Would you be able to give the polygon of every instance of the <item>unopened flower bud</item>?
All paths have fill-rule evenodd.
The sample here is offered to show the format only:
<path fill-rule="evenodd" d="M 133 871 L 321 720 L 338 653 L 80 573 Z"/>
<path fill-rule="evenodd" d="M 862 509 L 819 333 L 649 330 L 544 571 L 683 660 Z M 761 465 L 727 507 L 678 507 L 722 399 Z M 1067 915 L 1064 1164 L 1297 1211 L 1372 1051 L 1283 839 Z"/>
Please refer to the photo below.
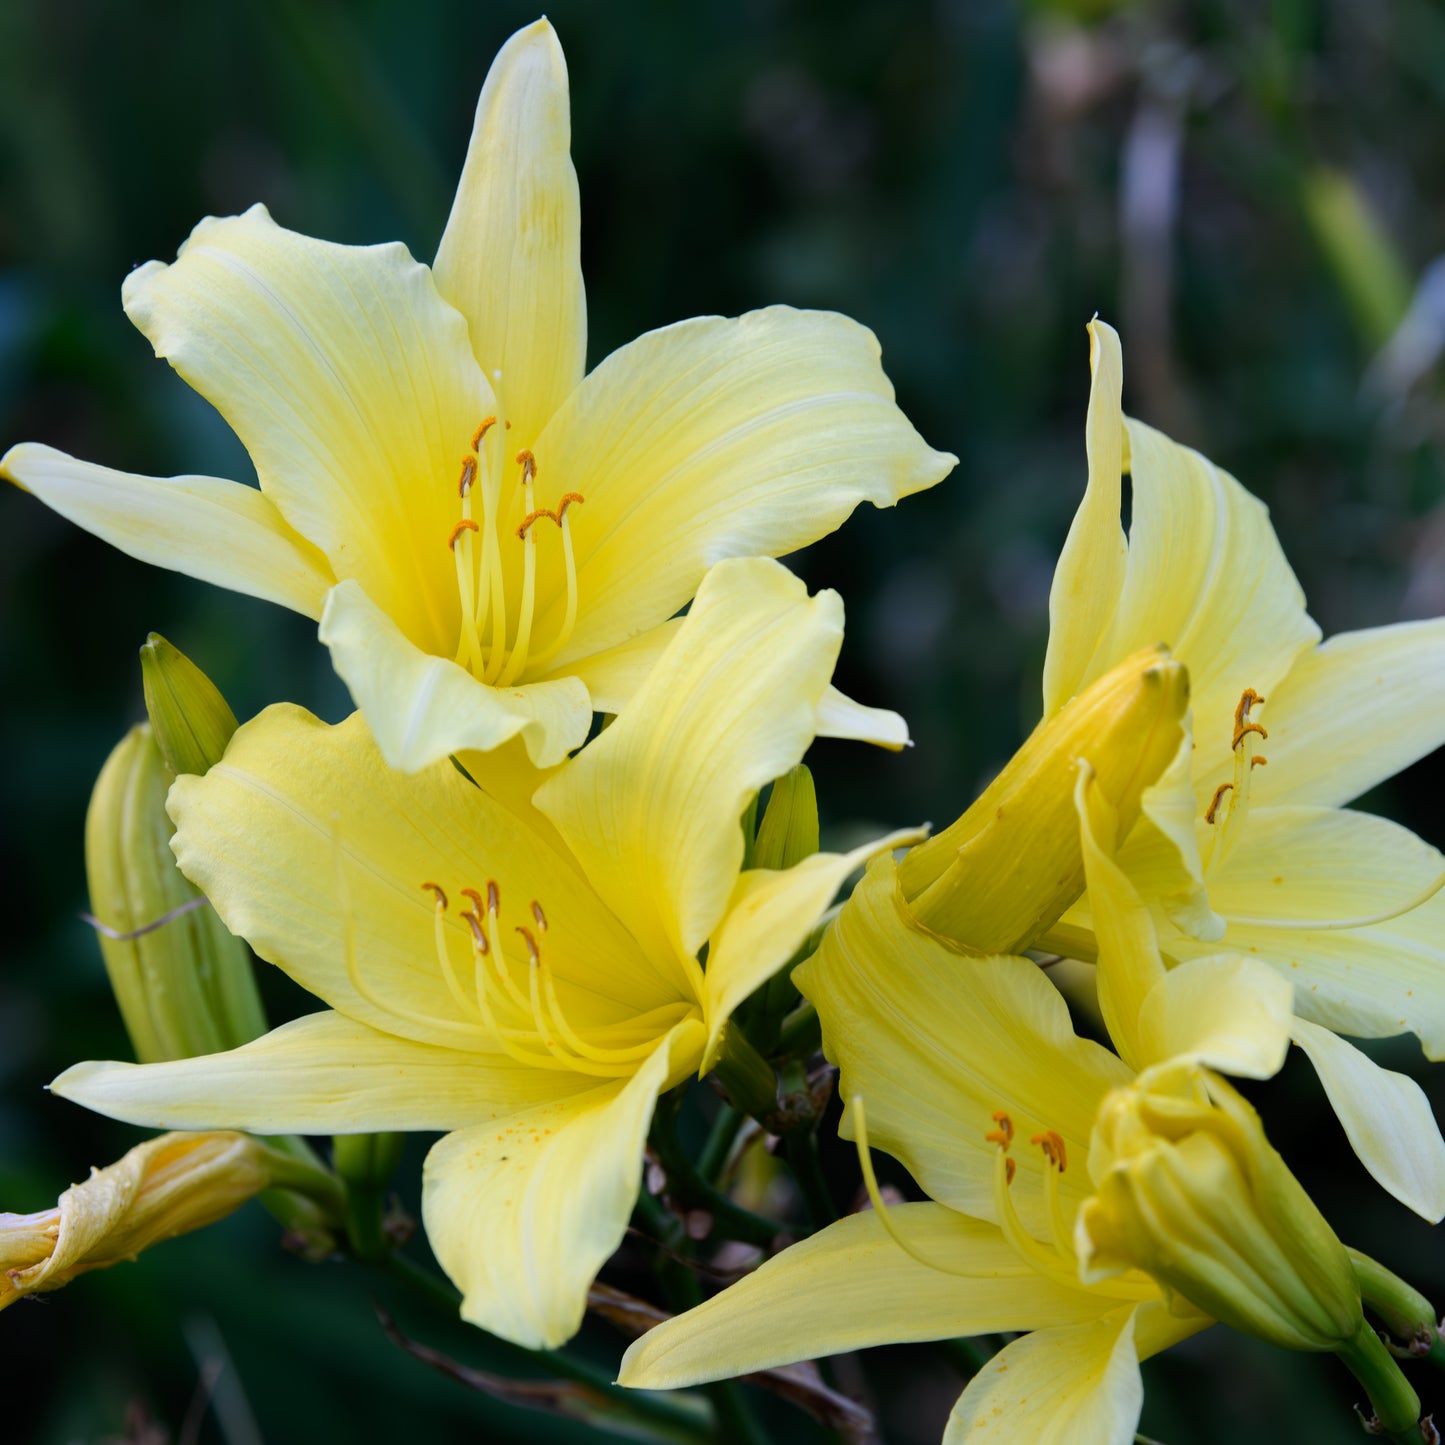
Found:
<path fill-rule="evenodd" d="M 1016 953 L 1029 946 L 1083 893 L 1085 881 L 1074 795 L 1076 765 L 1082 757 L 1094 768 L 1100 792 L 1119 812 L 1121 837 L 1138 817 L 1142 793 L 1159 779 L 1180 748 L 1188 702 L 1188 673 L 1163 647 L 1150 647 L 1130 656 L 1042 722 L 984 793 L 954 824 L 911 851 L 898 867 L 902 898 L 911 922 L 944 941 L 976 954 Z"/>
<path fill-rule="evenodd" d="M 239 724 L 221 693 L 201 669 L 159 634 L 151 633 L 140 650 L 145 705 L 157 747 L 172 774 L 203 774 L 219 760 Z"/>
<path fill-rule="evenodd" d="M 1360 1290 L 1346 1249 L 1266 1137 L 1256 1111 L 1223 1079 L 1191 1062 L 1174 1061 L 1149 1070 L 1105 1099 L 1096 1125 L 1090 1164 L 1097 1191 L 1082 1207 L 1075 1223 L 1081 1275 L 1089 1283 L 1135 1268 L 1148 1272 L 1166 1289 L 1230 1326 L 1290 1349 L 1352 1351 L 1363 1326 Z"/>
<path fill-rule="evenodd" d="M 799 764 L 774 781 L 767 806 L 757 832 L 751 866 L 756 868 L 780 870 L 792 867 L 819 850 L 819 828 L 816 792 L 811 772 L 805 765 Z"/>
<path fill-rule="evenodd" d="M 93 792 L 86 822 L 86 864 L 92 912 L 108 974 L 137 1058 L 143 1063 L 178 1059 L 237 1047 L 264 1033 L 266 1026 L 247 951 L 179 871 L 169 843 L 174 828 L 164 807 L 172 777 L 147 725 L 138 725 L 127 734 L 105 763 Z"/>
<path fill-rule="evenodd" d="M 277 1182 L 272 1151 L 249 1135 L 228 1132 L 168 1133 L 137 1146 L 110 1167 L 94 1171 L 87 1181 L 65 1190 L 55 1207 L 32 1214 L 0 1213 L 0 1310 L 27 1294 L 58 1289 L 79 1274 L 129 1260 L 158 1242 L 199 1229 L 228 1215 L 259 1192 Z"/>

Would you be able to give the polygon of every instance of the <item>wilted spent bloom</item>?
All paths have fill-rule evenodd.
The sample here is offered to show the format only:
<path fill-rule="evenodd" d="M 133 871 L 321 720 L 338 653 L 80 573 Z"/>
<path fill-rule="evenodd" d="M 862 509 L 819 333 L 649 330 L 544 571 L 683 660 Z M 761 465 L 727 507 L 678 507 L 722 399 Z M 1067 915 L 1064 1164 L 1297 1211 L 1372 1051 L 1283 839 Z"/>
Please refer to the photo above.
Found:
<path fill-rule="evenodd" d="M 1075 1230 L 1081 1277 L 1091 1283 L 1137 1268 L 1219 1320 L 1288 1349 L 1334 1351 L 1351 1343 L 1363 1327 L 1360 1292 L 1347 1251 L 1264 1133 L 1256 1111 L 1226 1080 L 1193 1062 L 1180 1060 L 1153 1067 L 1103 1100 L 1094 1132 L 1094 1159 L 1102 1165 L 1094 1194 L 1080 1208 Z"/>
<path fill-rule="evenodd" d="M 58 1289 L 80 1274 L 132 1259 L 155 1244 L 221 1220 L 273 1182 L 273 1154 L 258 1139 L 236 1132 L 168 1133 L 137 1146 L 112 1165 L 92 1172 L 91 1178 L 64 1191 L 54 1208 L 29 1214 L 0 1213 L 0 1310 L 24 1295 Z"/>
<path fill-rule="evenodd" d="M 227 702 L 210 678 L 193 662 L 159 634 L 151 633 L 140 651 L 145 702 L 155 741 L 169 769 L 175 774 L 203 774 L 219 760 L 239 723 Z"/>
<path fill-rule="evenodd" d="M 265 1032 L 266 1025 L 245 946 L 234 937 L 179 870 L 169 844 L 174 829 L 164 805 L 173 778 L 148 726 L 139 724 L 128 733 L 105 763 L 93 792 L 86 822 L 86 864 L 91 906 L 107 971 L 137 1058 L 144 1063 L 184 1058 L 238 1046 Z"/>
<path fill-rule="evenodd" d="M 1188 673 L 1163 647 L 1147 647 L 1124 659 L 1042 722 L 983 794 L 955 823 L 909 853 L 899 868 L 900 887 L 912 922 L 942 940 L 979 954 L 1016 953 L 1027 947 L 1084 893 L 1084 869 L 1073 797 L 1076 765 L 1082 757 L 1093 767 L 1101 793 L 1120 814 L 1121 826 L 1130 826 L 1139 813 L 1141 794 L 1158 780 L 1180 748 L 1189 698 Z"/>

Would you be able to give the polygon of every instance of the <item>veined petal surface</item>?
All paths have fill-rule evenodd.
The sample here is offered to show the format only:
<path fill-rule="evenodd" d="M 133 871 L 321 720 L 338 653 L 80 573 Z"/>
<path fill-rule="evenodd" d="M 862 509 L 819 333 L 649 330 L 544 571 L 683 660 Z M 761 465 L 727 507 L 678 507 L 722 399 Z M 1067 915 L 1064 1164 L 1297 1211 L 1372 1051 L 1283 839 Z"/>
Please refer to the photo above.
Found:
<path fill-rule="evenodd" d="M 359 714 L 332 728 L 294 707 L 277 705 L 237 731 L 224 758 L 203 777 L 183 777 L 173 786 L 168 806 L 178 826 L 173 845 L 183 871 L 207 894 L 229 928 L 325 1002 L 354 1019 L 419 1042 L 492 1053 L 488 1032 L 467 1021 L 441 971 L 435 944 L 433 894 L 421 885 L 435 881 L 455 899 L 462 887 L 485 890 L 488 878 L 499 883 L 504 946 L 526 963 L 512 920 L 530 921 L 529 902 L 536 898 L 547 911 L 549 968 L 587 1013 L 586 1022 L 606 1022 L 679 1001 L 677 981 L 661 975 L 572 865 L 518 817 L 443 761 L 410 776 L 388 769 Z M 456 907 L 444 919 L 443 932 L 463 978 L 471 977 L 470 937 Z"/>
<path fill-rule="evenodd" d="M 588 375 L 543 429 L 534 446 L 538 473 L 586 495 L 575 530 L 579 613 L 576 630 L 556 661 L 559 668 L 665 622 L 692 596 L 707 568 L 724 558 L 785 555 L 833 532 L 862 500 L 883 508 L 938 481 L 956 464 L 953 457 L 931 451 L 896 407 L 872 332 L 839 315 L 773 307 L 735 319 L 697 318 L 654 331 L 617 350 Z M 565 590 L 553 577 L 538 594 L 553 600 L 537 622 L 537 636 L 548 637 L 556 630 Z"/>
<path fill-rule="evenodd" d="M 994 1146 L 985 1140 L 995 1110 L 1007 1111 L 1021 1139 L 1052 1128 L 1063 1137 L 1073 1158 L 1086 1159 L 1098 1103 L 1110 1089 L 1128 1082 L 1134 1074 L 1115 1054 L 1074 1034 L 1063 999 L 1036 965 L 1022 958 L 965 958 L 904 925 L 895 903 L 896 871 L 890 857 L 873 861 L 814 956 L 794 972 L 794 981 L 820 1011 L 826 1055 L 841 1068 L 840 1093 L 845 1098 L 863 1096 L 871 1142 L 903 1162 L 931 1197 L 983 1220 L 994 1218 Z M 1012 1193 L 1021 1216 L 1030 1227 L 1044 1227 L 1043 1151 L 1023 1146 L 1014 1151 L 1018 1174 Z M 1076 1204 L 1090 1188 L 1086 1170 L 1074 1167 L 1059 1177 L 1064 1198 Z"/>
<path fill-rule="evenodd" d="M 643 1148 L 658 1093 L 697 1066 L 704 1031 L 695 1019 L 672 1030 L 633 1076 L 447 1135 L 428 1154 L 423 1179 L 423 1217 L 429 1241 L 440 1264 L 463 1292 L 462 1317 L 527 1349 L 555 1348 L 576 1333 L 585 1310 L 587 1290 L 598 1270 L 622 1240 L 640 1186 Z"/>
<path fill-rule="evenodd" d="M 319 635 L 390 766 L 410 773 L 463 750 L 491 751 L 519 735 L 535 768 L 553 768 L 584 741 L 591 724 L 593 707 L 584 684 L 574 676 L 502 688 L 488 686 L 450 659 L 426 653 L 413 644 L 353 579 L 336 585 L 327 596 Z"/>
<path fill-rule="evenodd" d="M 34 495 L 63 516 L 136 559 L 279 604 L 313 618 L 319 618 L 326 593 L 335 580 L 328 562 L 317 549 L 291 528 L 271 501 L 255 488 L 208 476 L 150 477 L 121 472 L 78 460 L 48 446 L 31 443 L 14 446 L 0 461 L 0 476 Z"/>
<path fill-rule="evenodd" d="M 818 701 L 829 682 L 842 636 L 842 604 L 834 592 L 809 598 L 803 583 L 769 559 L 737 559 L 710 570 L 682 626 L 624 713 L 536 794 L 536 805 L 557 827 L 599 893 L 613 902 L 649 955 L 691 960 L 722 917 L 742 866 L 743 842 L 738 821 L 752 794 L 798 762 L 813 739 Z"/>
<path fill-rule="evenodd" d="M 501 392 L 515 445 L 528 447 L 551 415 L 583 377 L 586 349 L 586 309 L 580 261 L 580 208 L 577 180 L 570 156 L 568 77 L 562 48 L 545 17 L 515 33 L 497 54 L 483 86 L 459 186 L 433 268 L 438 291 L 467 318 L 475 355 L 487 374 L 502 371 Z"/>
<path fill-rule="evenodd" d="M 233 1051 L 163 1063 L 86 1062 L 70 1067 L 49 1086 L 53 1093 L 115 1119 L 162 1129 L 233 1128 L 258 1133 L 336 1134 L 393 1130 L 448 1130 L 495 1117 L 499 1111 L 549 1103 L 579 1091 L 591 1082 L 565 1073 L 518 1066 L 504 1056 L 488 1056 L 400 1039 L 330 1011 L 296 1019 Z"/>
<path fill-rule="evenodd" d="M 1032 1268 L 1007 1244 L 998 1228 L 931 1202 L 893 1206 L 889 1219 L 919 1253 L 943 1267 L 931 1269 L 900 1249 L 871 1209 L 846 1217 L 786 1250 L 706 1303 L 657 1327 L 628 1348 L 619 1373 L 620 1383 L 637 1388 L 677 1388 L 869 1346 L 1086 1322 L 1118 1307 L 1116 1299 L 1051 1282 Z"/>
<path fill-rule="evenodd" d="M 217 407 L 249 451 L 264 491 L 294 529 L 321 550 L 338 578 L 354 577 L 413 642 L 447 656 L 456 644 L 460 611 L 447 539 L 458 514 L 456 478 L 477 424 L 495 409 L 490 388 L 471 352 L 465 319 L 438 296 L 429 271 L 397 244 L 350 248 L 287 232 L 258 205 L 240 217 L 200 222 L 172 265 L 152 261 L 129 274 L 122 290 L 126 313 L 185 380 Z"/>

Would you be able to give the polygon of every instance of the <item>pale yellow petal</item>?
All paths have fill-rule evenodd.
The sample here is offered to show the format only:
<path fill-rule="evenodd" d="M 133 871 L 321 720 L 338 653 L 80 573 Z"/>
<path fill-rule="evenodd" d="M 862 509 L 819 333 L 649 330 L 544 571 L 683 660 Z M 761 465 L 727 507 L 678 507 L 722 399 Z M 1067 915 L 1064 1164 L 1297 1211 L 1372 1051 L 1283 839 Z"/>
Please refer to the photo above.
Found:
<path fill-rule="evenodd" d="M 710 1067 L 723 1029 L 732 1010 L 786 963 L 807 937 L 847 877 L 874 855 L 918 842 L 926 834 L 919 830 L 901 830 L 842 854 L 818 853 L 784 871 L 749 870 L 741 874 L 721 924 L 710 943 L 705 979 L 705 1012 L 709 1028 L 708 1051 L 703 1067 Z"/>
<path fill-rule="evenodd" d="M 691 1020 L 672 1031 L 634 1076 L 445 1136 L 427 1156 L 423 1184 L 423 1216 L 429 1242 L 442 1267 L 463 1292 L 462 1316 L 471 1322 L 529 1349 L 555 1348 L 575 1334 L 585 1312 L 587 1291 L 598 1270 L 622 1241 L 641 1181 L 644 1144 L 658 1093 L 694 1068 L 702 1048 L 702 1026 Z"/>
<path fill-rule="evenodd" d="M 710 570 L 684 622 L 624 713 L 536 795 L 536 806 L 552 819 L 599 893 L 613 903 L 644 947 L 654 957 L 692 958 L 723 915 L 742 865 L 743 842 L 738 820 L 752 795 L 799 761 L 813 738 L 818 700 L 828 684 L 842 636 L 842 604 L 832 591 L 809 599 L 805 586 L 781 565 L 766 559 L 738 559 Z"/>
<path fill-rule="evenodd" d="M 830 685 L 824 694 L 818 709 L 817 736 L 866 742 L 897 751 L 910 745 L 908 725 L 901 715 L 890 710 L 860 704 Z"/>
<path fill-rule="evenodd" d="M 1445 1145 L 1427 1099 L 1419 1084 L 1405 1075 L 1379 1067 L 1363 1052 L 1330 1031 L 1303 1020 L 1295 1020 L 1293 1037 L 1314 1066 L 1355 1152 L 1375 1179 L 1391 1194 L 1433 1224 L 1445 1217 Z"/>
<path fill-rule="evenodd" d="M 778 1255 L 706 1303 L 655 1328 L 628 1348 L 619 1373 L 620 1383 L 637 1388 L 678 1388 L 813 1358 L 883 1344 L 931 1340 L 1005 1330 L 1023 1330 L 1088 1321 L 1115 1307 L 1118 1301 L 1050 1281 L 1033 1269 L 1004 1239 L 997 1227 L 928 1202 L 893 1207 L 889 1219 L 919 1253 L 942 1267 L 930 1268 L 904 1252 L 886 1232 L 872 1209 L 848 1216 Z"/>
<path fill-rule="evenodd" d="M 794 981 L 819 1010 L 826 1056 L 841 1067 L 840 1095 L 863 1097 L 871 1142 L 901 1160 L 932 1198 L 980 1218 L 993 1219 L 994 1146 L 985 1140 L 995 1110 L 1009 1113 L 1015 1128 L 1018 1174 L 1013 1191 L 1018 1208 L 1028 1223 L 1043 1225 L 1042 1180 L 1045 1156 L 1026 1141 L 1048 1128 L 1059 1132 L 1078 1165 L 1060 1178 L 1065 1196 L 1077 1202 L 1090 1188 L 1084 1161 L 1099 1099 L 1134 1076 L 1117 1055 L 1074 1034 L 1064 1001 L 1037 966 L 1021 958 L 965 958 L 905 926 L 894 902 L 896 872 L 891 859 L 881 856 L 873 861 L 814 956 L 794 973 Z"/>
<path fill-rule="evenodd" d="M 1170 1316 L 1160 1302 L 1151 1301 L 1139 1306 L 1122 1308 L 1094 1321 L 1036 1332 L 1006 1346 L 972 1379 L 952 1414 L 941 1445 L 1114 1445 L 1132 1445 L 1144 1399 L 1138 1361 L 1204 1328 L 1210 1321 L 1197 1315 L 1183 1320 Z"/>
<path fill-rule="evenodd" d="M 587 501 L 572 513 L 580 596 L 578 626 L 557 665 L 612 647 L 674 615 L 693 594 L 709 566 L 727 557 L 786 555 L 835 530 L 861 501 L 884 507 L 942 479 L 956 460 L 928 448 L 896 406 L 872 333 L 839 315 L 772 308 L 734 319 L 698 318 L 647 334 L 612 354 L 587 377 L 543 430 L 534 447 L 540 489 L 577 490 Z M 537 636 L 553 636 L 564 604 L 559 571 L 548 584 L 550 609 L 538 617 Z"/>
<path fill-rule="evenodd" d="M 271 501 L 255 488 L 204 475 L 158 478 L 125 473 L 78 460 L 47 446 L 26 443 L 12 448 L 0 462 L 0 476 L 34 495 L 61 515 L 138 560 L 285 606 L 314 618 L 320 616 L 325 594 L 335 580 L 324 557 L 288 525 Z"/>
<path fill-rule="evenodd" d="M 1303 655 L 1269 697 L 1264 715 L 1269 727 L 1269 767 L 1256 775 L 1253 792 L 1262 803 L 1342 805 L 1445 743 L 1445 617 L 1341 634 Z"/>
<path fill-rule="evenodd" d="M 1050 594 L 1050 634 L 1044 669 L 1044 717 L 1049 717 L 1082 688 L 1086 681 L 1108 669 L 1090 666 L 1100 639 L 1107 630 L 1124 583 L 1127 550 L 1120 521 L 1124 434 L 1121 404 L 1122 360 L 1119 338 L 1112 327 L 1096 319 L 1089 325 L 1092 386 L 1086 421 L 1087 486 L 1057 564 Z"/>
<path fill-rule="evenodd" d="M 308 989 L 350 1017 L 407 1038 L 461 1049 L 493 1051 L 487 1035 L 458 1003 L 442 974 L 434 940 L 433 881 L 451 896 L 444 931 L 453 967 L 465 986 L 472 977 L 470 935 L 461 920 L 463 887 L 485 891 L 489 878 L 499 882 L 503 944 L 526 967 L 514 924 L 531 925 L 530 902 L 539 899 L 549 920 L 548 961 L 555 976 L 585 991 L 601 1023 L 678 1000 L 678 984 L 661 976 L 569 862 L 519 818 L 444 761 L 413 775 L 387 768 L 359 715 L 334 728 L 293 707 L 271 707 L 237 732 L 222 761 L 203 777 L 183 777 L 172 787 L 169 806 L 177 825 L 174 846 L 182 869 L 206 893 L 228 926 Z"/>
<path fill-rule="evenodd" d="M 323 552 L 338 578 L 355 577 L 414 643 L 449 656 L 457 641 L 459 606 L 448 536 L 459 515 L 456 479 L 479 421 L 494 410 L 490 388 L 471 354 L 465 319 L 438 296 L 429 271 L 397 244 L 353 248 L 315 240 L 279 228 L 259 205 L 240 217 L 202 221 L 171 266 L 152 261 L 128 275 L 122 293 L 127 313 L 174 369 L 222 412 L 252 456 L 263 490 L 293 528 Z"/>
<path fill-rule="evenodd" d="M 586 306 L 580 262 L 580 210 L 577 180 L 570 157 L 570 124 L 567 69 L 558 38 L 545 17 L 516 32 L 496 55 L 481 92 L 462 175 L 434 265 L 437 290 L 468 319 L 474 353 L 487 374 L 503 373 L 499 389 L 516 446 L 529 446 L 555 410 L 583 377 L 586 349 Z"/>
<path fill-rule="evenodd" d="M 520 735 L 534 766 L 545 769 L 557 765 L 586 739 L 594 711 L 584 683 L 571 677 L 501 688 L 486 685 L 449 658 L 431 655 L 416 647 L 353 579 L 334 586 L 327 598 L 319 635 L 331 651 L 333 664 L 365 717 L 388 764 L 410 773 L 466 749 L 485 753 Z"/>
<path fill-rule="evenodd" d="M 1293 1024 L 1293 990 L 1288 980 L 1259 960 L 1231 954 L 1192 958 L 1169 971 L 1142 1002 L 1139 1025 L 1145 1066 L 1176 1058 L 1192 1058 L 1212 1068 L 1241 1077 L 1270 1078 L 1281 1068 L 1287 1053 Z"/>
<path fill-rule="evenodd" d="M 591 1082 L 573 1074 L 518 1066 L 505 1058 L 421 1044 L 375 1030 L 332 1011 L 296 1019 L 233 1051 L 163 1063 L 86 1062 L 70 1067 L 49 1086 L 52 1093 L 123 1122 L 164 1129 L 233 1128 L 259 1133 L 335 1134 L 392 1130 L 440 1130 L 460 1128 L 528 1105 L 544 1104 L 577 1092 Z"/>
<path fill-rule="evenodd" d="M 568 664 L 558 675 L 576 677 L 585 685 L 597 712 L 619 714 L 637 692 L 681 625 L 683 618 L 674 618 L 642 632 L 615 646 Z"/>
<path fill-rule="evenodd" d="M 1418 1033 L 1431 1058 L 1445 1053 L 1445 996 L 1439 986 L 1445 964 L 1445 893 L 1377 925 L 1348 928 L 1309 928 L 1300 925 L 1367 919 L 1403 907 L 1440 878 L 1445 858 L 1406 829 L 1375 816 L 1347 811 L 1298 807 L 1252 808 L 1239 843 L 1208 881 L 1216 909 L 1229 920 L 1224 947 L 1261 958 L 1282 970 L 1295 986 L 1296 1010 L 1313 1021 L 1362 1038 L 1385 1036 L 1408 1030 Z M 1218 949 L 1178 935 L 1165 943 L 1175 958 Z"/>

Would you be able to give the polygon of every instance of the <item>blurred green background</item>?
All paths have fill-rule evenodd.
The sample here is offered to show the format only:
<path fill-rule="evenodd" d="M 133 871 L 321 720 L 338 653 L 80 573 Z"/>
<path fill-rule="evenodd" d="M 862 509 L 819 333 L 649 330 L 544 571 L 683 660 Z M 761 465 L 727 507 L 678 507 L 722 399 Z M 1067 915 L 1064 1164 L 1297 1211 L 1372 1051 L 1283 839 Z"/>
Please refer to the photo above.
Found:
<path fill-rule="evenodd" d="M 550 10 L 570 62 L 593 363 L 642 330 L 687 316 L 781 302 L 847 311 L 876 330 L 903 406 L 930 442 L 962 458 L 948 482 L 886 514 L 867 511 L 795 563 L 811 585 L 841 588 L 851 621 L 839 682 L 858 697 L 904 711 L 918 746 L 900 758 L 827 743 L 814 749 L 827 836 L 870 822 L 947 821 L 966 804 L 1035 721 L 1051 566 L 1084 482 L 1085 324 L 1096 311 L 1122 330 L 1128 409 L 1206 451 L 1263 497 L 1326 632 L 1445 612 L 1445 489 L 1439 349 L 1445 337 L 1445 9 L 1429 0 L 1030 6 L 987 0 L 558 1 Z M 384 0 L 4 1 L 0 5 L 0 447 L 29 438 L 137 472 L 254 475 L 225 425 L 162 364 L 120 313 L 119 283 L 134 264 L 172 255 L 197 219 L 264 201 L 286 226 L 347 243 L 400 239 L 428 259 L 439 237 L 481 81 L 497 46 L 535 13 L 528 5 Z M 158 629 L 214 675 L 242 718 L 281 697 L 339 719 L 347 703 L 306 620 L 128 561 L 9 487 L 0 492 L 0 858 L 7 900 L 0 946 L 0 1206 L 33 1210 L 141 1136 L 44 1095 L 42 1085 L 72 1060 L 126 1053 L 83 908 L 82 823 L 89 788 L 106 753 L 141 710 L 136 646 Z M 391 1294 L 350 1267 L 308 1265 L 279 1251 L 273 1223 L 254 1205 L 229 1223 L 0 1317 L 8 1441 L 256 1442 L 584 1440 L 586 1430 L 491 1404 L 399 1354 L 375 1325 L 368 1293 Z M 1145 1432 L 1171 1444 L 1357 1438 L 1351 1381 L 1332 1361 L 1285 1355 L 1214 1330 L 1146 1367 Z M 1294 1066 L 1257 1096 L 1277 1141 L 1342 1233 L 1445 1300 L 1445 1260 L 1430 1229 L 1368 1186 L 1311 1079 Z M 887 1350 L 841 1368 L 844 1383 L 867 1394 L 894 1445 L 935 1441 L 961 1381 L 942 1352 Z M 1445 845 L 1445 759 L 1437 755 L 1366 801 Z M 486 1340 L 392 1300 L 409 1329 L 475 1364 L 488 1362 Z M 228 1362 L 213 1414 L 187 1419 L 203 1363 Z M 769 1405 L 777 1440 L 822 1439 L 802 1416 Z M 1445 1095 L 1411 1044 L 1375 1051 Z M 826 1161 L 841 1200 L 856 1187 L 856 1164 L 840 1149 Z M 583 1344 L 614 1363 L 620 1340 L 600 1326 Z M 267 976 L 273 1016 L 304 1006 Z M 415 1140 L 402 1174 L 413 1199 L 423 1141 Z M 1445 1384 L 1425 1377 L 1421 1393 L 1445 1408 Z"/>

